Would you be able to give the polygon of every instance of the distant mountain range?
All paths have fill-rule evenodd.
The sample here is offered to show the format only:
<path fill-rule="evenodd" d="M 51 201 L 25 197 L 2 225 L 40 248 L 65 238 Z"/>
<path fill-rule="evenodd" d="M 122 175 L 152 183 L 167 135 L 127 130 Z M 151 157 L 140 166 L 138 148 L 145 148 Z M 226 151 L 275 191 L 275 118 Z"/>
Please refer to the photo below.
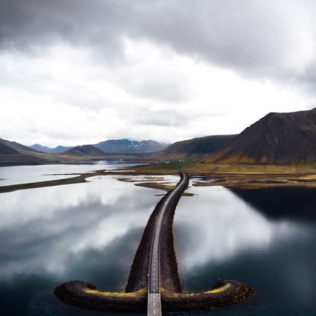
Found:
<path fill-rule="evenodd" d="M 225 136 L 208 136 L 179 142 L 169 145 L 150 140 L 142 141 L 133 141 L 125 139 L 104 141 L 94 145 L 87 145 L 71 147 L 58 146 L 54 149 L 42 146 L 38 144 L 31 146 L 32 148 L 21 145 L 17 143 L 0 139 L 0 164 L 30 164 L 53 163 L 77 163 L 81 161 L 85 161 L 101 159 L 107 160 L 125 159 L 129 160 L 134 159 L 140 159 L 149 161 L 156 160 L 189 159 L 200 160 L 208 154 L 213 152 L 235 137 L 235 135 L 229 135 Z M 67 150 L 60 152 L 61 149 Z"/>
<path fill-rule="evenodd" d="M 159 151 L 163 149 L 169 145 L 169 144 L 159 142 L 151 140 L 135 141 L 130 140 L 126 139 L 121 139 L 117 140 L 108 140 L 92 145 L 100 149 L 104 152 L 109 153 L 151 153 Z"/>
<path fill-rule="evenodd" d="M 38 145 L 34 145 L 30 148 L 8 140 L 0 139 L 0 165 L 23 164 L 69 163 L 101 159 L 140 159 L 149 161 L 156 160 L 178 160 L 182 159 L 197 160 L 206 163 L 240 163 L 263 164 L 294 164 L 316 162 L 316 108 L 312 110 L 289 113 L 270 113 L 244 130 L 240 135 L 229 135 L 209 136 L 177 142 L 169 146 L 152 140 L 142 141 L 133 141 L 125 139 L 104 141 L 97 144 L 78 146 L 70 148 L 62 147 L 52 149 Z M 56 151 L 62 148 L 66 150 L 62 152 L 47 152 L 50 151 Z M 40 148 L 46 152 L 39 152 Z"/>
<path fill-rule="evenodd" d="M 50 148 L 37 144 L 30 147 L 25 146 L 18 143 L 2 139 L 0 139 L 0 165 L 11 165 L 34 164 L 61 163 L 75 163 L 86 162 L 92 160 L 117 160 L 121 159 L 130 160 L 135 160 L 145 156 L 148 153 L 152 154 L 154 152 L 166 147 L 168 145 L 151 140 L 143 141 L 132 141 L 124 139 L 120 140 L 111 140 L 102 142 L 95 145 L 87 145 L 71 147 L 59 146 L 55 148 Z M 108 151 L 106 152 L 97 147 L 100 147 Z"/>
<path fill-rule="evenodd" d="M 292 164 L 316 162 L 316 107 L 315 109 L 290 113 L 270 113 L 246 129 L 230 142 L 214 153 L 208 156 L 204 160 L 205 163 L 241 163 L 264 164 Z"/>
<path fill-rule="evenodd" d="M 3 155 L 10 155 L 19 154 L 19 152 L 15 149 L 14 148 L 14 147 L 9 146 L 4 140 L 0 139 L 0 153 Z"/>
<path fill-rule="evenodd" d="M 49 162 L 49 157 L 45 154 L 36 151 L 26 146 L 20 144 L 16 142 L 5 140 L 0 138 L 0 165 L 10 165 L 17 164 L 17 165 L 24 164 L 43 164 Z"/>
<path fill-rule="evenodd" d="M 82 146 L 77 146 L 70 149 L 64 152 L 60 153 L 60 155 L 64 155 L 81 156 L 104 156 L 105 154 L 103 151 L 97 148 L 92 145 L 84 145 Z"/>
<path fill-rule="evenodd" d="M 159 151 L 168 146 L 169 144 L 159 142 L 151 140 L 136 141 L 125 139 L 118 139 L 116 140 L 112 139 L 108 140 L 91 145 L 99 149 L 104 153 L 117 153 L 122 154 L 143 153 L 151 153 Z M 51 148 L 37 144 L 36 144 L 29 147 L 33 149 L 41 152 L 52 153 L 58 153 L 65 152 L 75 147 L 58 146 L 55 148 Z M 88 146 L 87 144 L 83 146 Z"/>
<path fill-rule="evenodd" d="M 63 146 L 58 146 L 54 148 L 46 147 L 48 146 L 43 146 L 39 144 L 35 144 L 31 146 L 29 146 L 29 147 L 35 150 L 40 152 L 53 153 L 59 153 L 64 152 L 72 148 L 73 148 L 73 146 L 69 147 Z"/>

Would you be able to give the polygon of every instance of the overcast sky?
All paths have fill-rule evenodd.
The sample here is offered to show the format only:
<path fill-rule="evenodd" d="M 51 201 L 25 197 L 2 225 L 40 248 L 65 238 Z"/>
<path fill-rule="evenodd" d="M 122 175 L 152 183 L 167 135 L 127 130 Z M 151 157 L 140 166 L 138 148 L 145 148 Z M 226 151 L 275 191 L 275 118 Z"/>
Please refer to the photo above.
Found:
<path fill-rule="evenodd" d="M 109 139 L 129 138 L 135 140 L 151 139 L 169 143 L 201 136 L 239 133 L 269 112 L 290 112 L 316 108 L 316 0 L 82 0 L 0 0 L 0 138 L 16 141 L 26 145 L 37 143 L 48 146 L 92 144 Z"/>

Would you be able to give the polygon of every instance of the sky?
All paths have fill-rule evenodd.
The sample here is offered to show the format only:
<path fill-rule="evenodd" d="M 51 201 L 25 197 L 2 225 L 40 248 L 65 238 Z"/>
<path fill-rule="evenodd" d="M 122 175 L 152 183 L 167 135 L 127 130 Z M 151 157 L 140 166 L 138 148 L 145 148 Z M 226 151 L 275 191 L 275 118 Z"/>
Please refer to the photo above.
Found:
<path fill-rule="evenodd" d="M 316 1 L 312 0 L 77 0 L 0 0 L 0 138 L 30 145 L 37 143 L 51 147 L 59 145 L 71 146 L 96 143 L 110 139 L 153 140 L 168 143 L 210 135 L 237 134 L 270 112 L 291 112 L 313 109 L 316 105 Z"/>

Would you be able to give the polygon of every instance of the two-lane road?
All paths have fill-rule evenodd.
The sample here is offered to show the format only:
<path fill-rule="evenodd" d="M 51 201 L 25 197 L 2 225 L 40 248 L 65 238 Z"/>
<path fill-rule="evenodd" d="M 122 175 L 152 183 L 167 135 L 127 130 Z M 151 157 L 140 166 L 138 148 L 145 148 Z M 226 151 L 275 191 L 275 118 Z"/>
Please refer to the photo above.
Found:
<path fill-rule="evenodd" d="M 150 255 L 148 275 L 148 303 L 147 314 L 150 316 L 161 316 L 162 314 L 161 308 L 160 287 L 160 236 L 162 223 L 164 215 L 166 210 L 170 205 L 174 199 L 178 198 L 181 194 L 186 188 L 188 184 L 189 179 L 188 175 L 181 171 L 180 172 L 181 179 L 175 188 L 167 193 L 164 197 L 161 202 L 162 202 L 157 219 L 155 225 L 155 229 L 153 234 Z"/>

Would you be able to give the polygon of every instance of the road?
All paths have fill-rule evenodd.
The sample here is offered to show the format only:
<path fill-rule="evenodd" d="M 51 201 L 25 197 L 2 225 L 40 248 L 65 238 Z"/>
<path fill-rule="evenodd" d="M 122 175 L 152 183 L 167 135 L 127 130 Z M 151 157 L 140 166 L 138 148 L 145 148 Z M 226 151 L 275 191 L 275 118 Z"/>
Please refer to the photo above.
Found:
<path fill-rule="evenodd" d="M 178 197 L 186 188 L 188 184 L 189 176 L 182 171 L 180 171 L 181 179 L 175 188 L 166 194 L 161 201 L 161 205 L 158 216 L 156 221 L 155 228 L 152 239 L 149 264 L 148 275 L 148 299 L 147 316 L 161 316 L 162 314 L 161 306 L 160 287 L 160 237 L 162 222 L 166 210 L 172 203 L 172 201 Z"/>

